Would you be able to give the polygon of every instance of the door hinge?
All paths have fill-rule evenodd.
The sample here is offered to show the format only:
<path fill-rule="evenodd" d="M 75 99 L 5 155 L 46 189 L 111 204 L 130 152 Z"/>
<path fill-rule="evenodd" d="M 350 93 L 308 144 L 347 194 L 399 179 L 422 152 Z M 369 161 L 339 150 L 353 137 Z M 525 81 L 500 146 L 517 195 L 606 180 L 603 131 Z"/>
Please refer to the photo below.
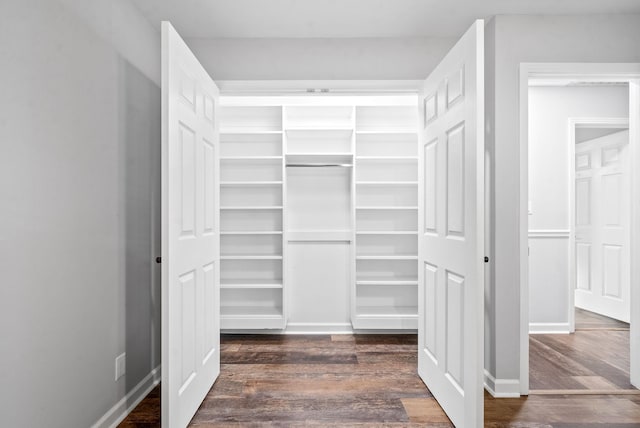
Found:
<path fill-rule="evenodd" d="M 484 257 L 484 262 L 487 263 L 489 262 L 489 257 L 487 256 Z"/>

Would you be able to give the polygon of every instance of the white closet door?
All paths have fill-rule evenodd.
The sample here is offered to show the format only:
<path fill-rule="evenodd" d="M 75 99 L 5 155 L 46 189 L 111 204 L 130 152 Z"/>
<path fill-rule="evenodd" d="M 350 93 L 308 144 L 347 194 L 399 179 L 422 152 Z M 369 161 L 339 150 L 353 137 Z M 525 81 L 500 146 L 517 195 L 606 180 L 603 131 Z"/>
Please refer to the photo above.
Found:
<path fill-rule="evenodd" d="M 219 341 L 219 245 L 218 151 L 217 110 L 219 94 L 217 87 L 168 21 L 162 22 L 162 323 L 162 427 L 186 427 L 219 374 L 220 364 Z"/>
<path fill-rule="evenodd" d="M 419 294 L 419 374 L 456 427 L 479 427 L 483 425 L 484 256 L 484 51 L 484 21 L 477 20 L 425 81 L 421 106 L 425 126 L 420 145 Z"/>
<path fill-rule="evenodd" d="M 626 322 L 630 321 L 630 221 L 629 158 L 628 149 L 629 131 L 624 131 L 577 145 L 576 150 L 575 195 L 576 282 L 575 303 L 578 307 Z"/>

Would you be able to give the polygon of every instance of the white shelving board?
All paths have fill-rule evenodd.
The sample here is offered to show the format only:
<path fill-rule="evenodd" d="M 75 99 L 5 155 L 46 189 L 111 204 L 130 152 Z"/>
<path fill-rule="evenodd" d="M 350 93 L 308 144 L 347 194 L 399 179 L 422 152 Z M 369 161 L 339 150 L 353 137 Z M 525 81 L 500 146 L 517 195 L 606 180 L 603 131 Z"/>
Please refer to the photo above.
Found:
<path fill-rule="evenodd" d="M 254 106 L 255 105 L 223 106 L 221 113 L 221 206 L 220 210 L 221 228 L 221 329 L 283 329 L 286 323 L 283 293 L 284 288 L 283 275 L 283 148 L 282 109 L 279 105 Z"/>
<path fill-rule="evenodd" d="M 388 106 L 356 106 L 355 168 L 356 172 L 355 201 L 356 245 L 354 287 L 352 310 L 352 323 L 355 329 L 417 329 L 418 265 L 417 260 L 418 170 L 418 146 L 417 109 L 413 106 Z"/>
<path fill-rule="evenodd" d="M 223 96 L 221 100 L 221 327 L 226 330 L 284 329 L 289 321 L 310 321 L 302 318 L 321 306 L 327 292 L 327 305 L 345 307 L 329 311 L 327 322 L 341 323 L 344 313 L 354 329 L 417 329 L 417 242 L 418 134 L 417 101 L 414 96 L 340 96 Z M 293 242 L 297 251 L 304 251 L 335 267 L 347 263 L 330 277 L 332 284 L 315 284 L 321 292 L 315 296 L 312 288 L 314 280 L 300 272 L 292 275 L 287 253 Z M 307 265 L 304 256 L 300 253 L 294 263 L 306 265 L 317 277 L 326 273 L 314 263 Z M 339 282 L 348 281 L 346 293 Z"/>

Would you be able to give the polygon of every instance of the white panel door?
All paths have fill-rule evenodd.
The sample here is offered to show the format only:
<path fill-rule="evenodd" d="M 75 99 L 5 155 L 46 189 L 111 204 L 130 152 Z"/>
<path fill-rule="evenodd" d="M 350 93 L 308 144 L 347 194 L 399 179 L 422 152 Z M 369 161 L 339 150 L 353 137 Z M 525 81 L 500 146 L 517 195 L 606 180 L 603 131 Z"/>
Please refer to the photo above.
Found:
<path fill-rule="evenodd" d="M 425 125 L 420 144 L 419 295 L 419 374 L 456 427 L 479 427 L 483 425 L 484 253 L 484 21 L 477 20 L 425 81 L 420 105 Z"/>
<path fill-rule="evenodd" d="M 168 22 L 162 22 L 162 360 L 162 426 L 175 428 L 187 425 L 218 376 L 220 367 L 219 338 L 219 236 L 218 148 L 219 137 L 217 123 L 219 92 L 214 83 L 174 29 Z"/>
<path fill-rule="evenodd" d="M 577 307 L 627 322 L 630 318 L 630 220 L 629 135 L 628 131 L 623 131 L 576 145 L 575 180 L 575 238 L 576 280 L 575 303 Z"/>

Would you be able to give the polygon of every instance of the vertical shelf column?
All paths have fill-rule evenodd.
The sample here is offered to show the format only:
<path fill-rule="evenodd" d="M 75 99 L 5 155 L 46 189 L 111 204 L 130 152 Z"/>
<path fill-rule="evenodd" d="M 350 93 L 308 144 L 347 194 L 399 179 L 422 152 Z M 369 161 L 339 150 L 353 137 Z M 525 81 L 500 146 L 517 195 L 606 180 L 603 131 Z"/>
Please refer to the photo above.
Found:
<path fill-rule="evenodd" d="M 354 107 L 350 105 L 340 105 L 326 106 L 314 104 L 319 98 L 310 97 L 307 104 L 287 105 L 284 109 L 286 208 L 285 238 L 287 267 L 286 276 L 289 287 L 290 310 L 288 316 L 288 329 L 293 331 L 322 332 L 341 330 L 351 330 L 349 305 L 350 297 L 352 236 L 353 232 L 352 205 L 354 118 Z"/>
<path fill-rule="evenodd" d="M 282 107 L 278 105 L 260 106 L 235 104 L 223 106 L 221 116 L 221 328 L 226 330 L 241 329 L 284 329 L 285 319 L 283 260 L 283 215 L 284 211 L 283 188 L 283 152 Z"/>
<path fill-rule="evenodd" d="M 352 323 L 355 329 L 417 329 L 418 263 L 417 227 L 418 221 L 417 167 L 418 163 L 417 105 L 395 105 L 375 106 L 368 105 L 356 107 L 356 132 L 355 149 L 356 187 L 355 279 L 353 287 Z"/>

